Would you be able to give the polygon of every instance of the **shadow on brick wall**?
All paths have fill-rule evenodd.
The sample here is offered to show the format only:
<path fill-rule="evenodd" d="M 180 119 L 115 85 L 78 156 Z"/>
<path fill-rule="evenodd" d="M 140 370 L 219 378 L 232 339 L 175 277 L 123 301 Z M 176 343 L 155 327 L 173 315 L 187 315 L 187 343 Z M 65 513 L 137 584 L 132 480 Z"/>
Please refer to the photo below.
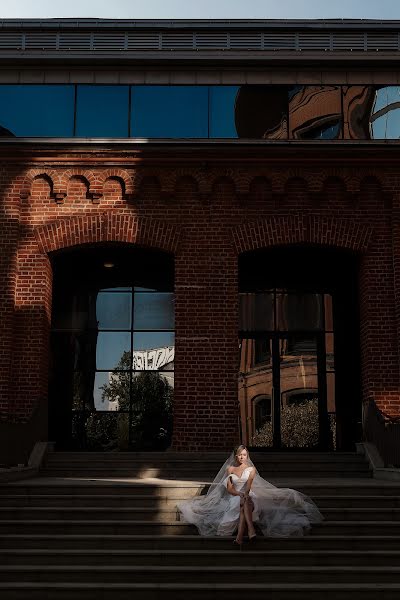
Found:
<path fill-rule="evenodd" d="M 0 421 L 0 467 L 7 467 L 19 464 L 27 465 L 30 454 L 36 442 L 47 440 L 47 401 L 42 399 L 37 401 L 37 406 L 35 410 L 28 421 L 20 422 L 12 420 L 12 415 L 8 421 Z"/>

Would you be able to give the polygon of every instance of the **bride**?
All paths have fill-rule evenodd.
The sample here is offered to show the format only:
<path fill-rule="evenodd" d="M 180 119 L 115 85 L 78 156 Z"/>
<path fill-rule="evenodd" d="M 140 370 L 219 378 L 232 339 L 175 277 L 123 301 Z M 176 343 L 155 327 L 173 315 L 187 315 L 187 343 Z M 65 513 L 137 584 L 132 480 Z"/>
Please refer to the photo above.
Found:
<path fill-rule="evenodd" d="M 220 470 L 205 496 L 197 496 L 192 499 L 179 502 L 177 505 L 182 521 L 194 524 L 202 536 L 230 536 L 237 530 L 236 544 L 242 544 L 246 529 L 250 541 L 256 537 L 255 523 L 265 536 L 274 537 L 302 536 L 305 529 L 310 529 L 310 524 L 322 521 L 323 517 L 312 500 L 301 492 L 288 488 L 278 488 L 261 477 L 250 459 L 247 448 L 241 444 L 234 451 Z"/>

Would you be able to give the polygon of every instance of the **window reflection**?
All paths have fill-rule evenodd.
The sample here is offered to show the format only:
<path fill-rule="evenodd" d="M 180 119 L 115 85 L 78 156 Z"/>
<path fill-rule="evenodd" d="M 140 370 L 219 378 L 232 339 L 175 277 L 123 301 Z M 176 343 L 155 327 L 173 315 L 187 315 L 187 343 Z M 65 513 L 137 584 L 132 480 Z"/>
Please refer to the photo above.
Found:
<path fill-rule="evenodd" d="M 376 90 L 372 108 L 370 127 L 370 134 L 372 139 L 400 139 L 400 86 L 387 86 Z"/>
<path fill-rule="evenodd" d="M 374 96 L 374 88 L 370 86 L 343 86 L 342 90 L 343 96 L 344 139 L 370 139 L 370 119 Z"/>
<path fill-rule="evenodd" d="M 130 332 L 99 332 L 97 337 L 96 358 L 96 366 L 98 370 L 114 370 L 112 369 L 125 370 L 130 369 L 130 356 L 131 336 Z"/>
<path fill-rule="evenodd" d="M 87 85 L 0 85 L 0 136 L 65 137 L 81 136 L 86 137 L 201 138 L 239 138 L 277 140 L 311 140 L 360 139 L 400 139 L 400 85 L 294 85 L 192 86 L 169 85 L 163 86 Z"/>
<path fill-rule="evenodd" d="M 271 330 L 274 328 L 274 295 L 271 293 L 261 293 L 257 294 L 253 293 L 243 293 L 239 295 L 240 307 L 240 329 L 244 331 Z"/>
<path fill-rule="evenodd" d="M 172 426 L 172 402 L 174 383 L 174 297 L 170 291 L 173 280 L 173 264 L 171 255 L 145 250 L 108 246 L 56 255 L 53 259 L 54 285 L 52 352 L 51 403 L 59 415 L 60 398 L 66 410 L 63 437 L 76 448 L 105 449 L 127 449 L 131 447 L 154 449 L 164 449 L 170 445 Z M 116 265 L 112 273 L 103 267 L 104 262 L 111 260 Z M 54 417 L 52 425 L 61 431 L 62 423 Z M 72 430 L 65 431 L 71 423 L 68 418 L 72 418 Z"/>
<path fill-rule="evenodd" d="M 175 353 L 174 344 L 174 335 L 172 332 L 168 333 L 154 332 L 147 332 L 145 333 L 134 333 L 133 338 L 132 369 L 137 371 L 146 370 L 173 370 Z"/>
<path fill-rule="evenodd" d="M 134 321 L 136 330 L 155 329 L 165 329 L 169 330 L 174 328 L 174 298 L 172 293 L 136 293 L 134 304 Z"/>
<path fill-rule="evenodd" d="M 322 309 L 321 294 L 287 293 L 289 294 L 277 294 L 276 304 L 278 329 L 283 330 L 311 330 L 320 329 L 322 325 Z"/>
<path fill-rule="evenodd" d="M 242 138 L 263 139 L 277 140 L 280 139 L 287 139 L 288 131 L 288 86 L 244 85 L 239 90 L 236 98 L 235 113 L 235 123 L 238 136 Z"/>
<path fill-rule="evenodd" d="M 341 133 L 341 124 L 342 120 L 341 111 L 341 90 L 340 86 L 304 86 L 297 85 L 292 87 L 289 91 L 289 137 L 292 139 L 336 139 L 340 137 Z"/>
<path fill-rule="evenodd" d="M 132 297 L 130 293 L 103 293 L 98 293 L 96 307 L 97 324 L 99 329 L 131 329 L 131 311 L 132 313 L 131 297 Z"/>

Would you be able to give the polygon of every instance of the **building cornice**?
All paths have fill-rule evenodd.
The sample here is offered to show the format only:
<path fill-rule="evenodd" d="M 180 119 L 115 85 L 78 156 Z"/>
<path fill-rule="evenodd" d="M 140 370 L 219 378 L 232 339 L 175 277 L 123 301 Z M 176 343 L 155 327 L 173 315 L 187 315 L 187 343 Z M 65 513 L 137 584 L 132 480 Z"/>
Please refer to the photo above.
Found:
<path fill-rule="evenodd" d="M 0 62 L 13 64 L 26 62 L 57 63 L 61 60 L 75 63 L 90 64 L 102 62 L 137 63 L 160 62 L 166 64 L 176 61 L 185 62 L 255 62 L 298 61 L 305 63 L 309 61 L 368 62 L 384 62 L 398 60 L 400 56 L 400 21 L 362 20 L 132 20 L 90 19 L 2 19 L 0 23 Z"/>
<path fill-rule="evenodd" d="M 278 142 L 237 140 L 233 141 L 215 140 L 187 140 L 186 142 L 169 140 L 141 141 L 134 139 L 107 140 L 61 139 L 26 139 L 4 140 L 0 139 L 0 165 L 21 164 L 25 167 L 39 165 L 71 165 L 137 167 L 163 167 L 170 168 L 179 165 L 193 165 L 206 171 L 219 165 L 235 165 L 237 168 L 274 165 L 321 166 L 363 166 L 367 164 L 398 168 L 400 161 L 400 145 L 397 141 L 351 141 L 347 140 L 333 141 L 309 141 Z"/>

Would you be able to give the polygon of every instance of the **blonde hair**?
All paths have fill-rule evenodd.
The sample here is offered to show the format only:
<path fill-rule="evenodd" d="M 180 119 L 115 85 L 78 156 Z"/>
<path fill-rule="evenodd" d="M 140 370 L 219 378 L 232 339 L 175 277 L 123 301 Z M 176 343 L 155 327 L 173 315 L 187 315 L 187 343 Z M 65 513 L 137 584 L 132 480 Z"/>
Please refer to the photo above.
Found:
<path fill-rule="evenodd" d="M 248 450 L 246 446 L 244 445 L 240 445 L 234 448 L 234 455 L 235 457 L 239 455 L 244 449 L 248 454 Z"/>

